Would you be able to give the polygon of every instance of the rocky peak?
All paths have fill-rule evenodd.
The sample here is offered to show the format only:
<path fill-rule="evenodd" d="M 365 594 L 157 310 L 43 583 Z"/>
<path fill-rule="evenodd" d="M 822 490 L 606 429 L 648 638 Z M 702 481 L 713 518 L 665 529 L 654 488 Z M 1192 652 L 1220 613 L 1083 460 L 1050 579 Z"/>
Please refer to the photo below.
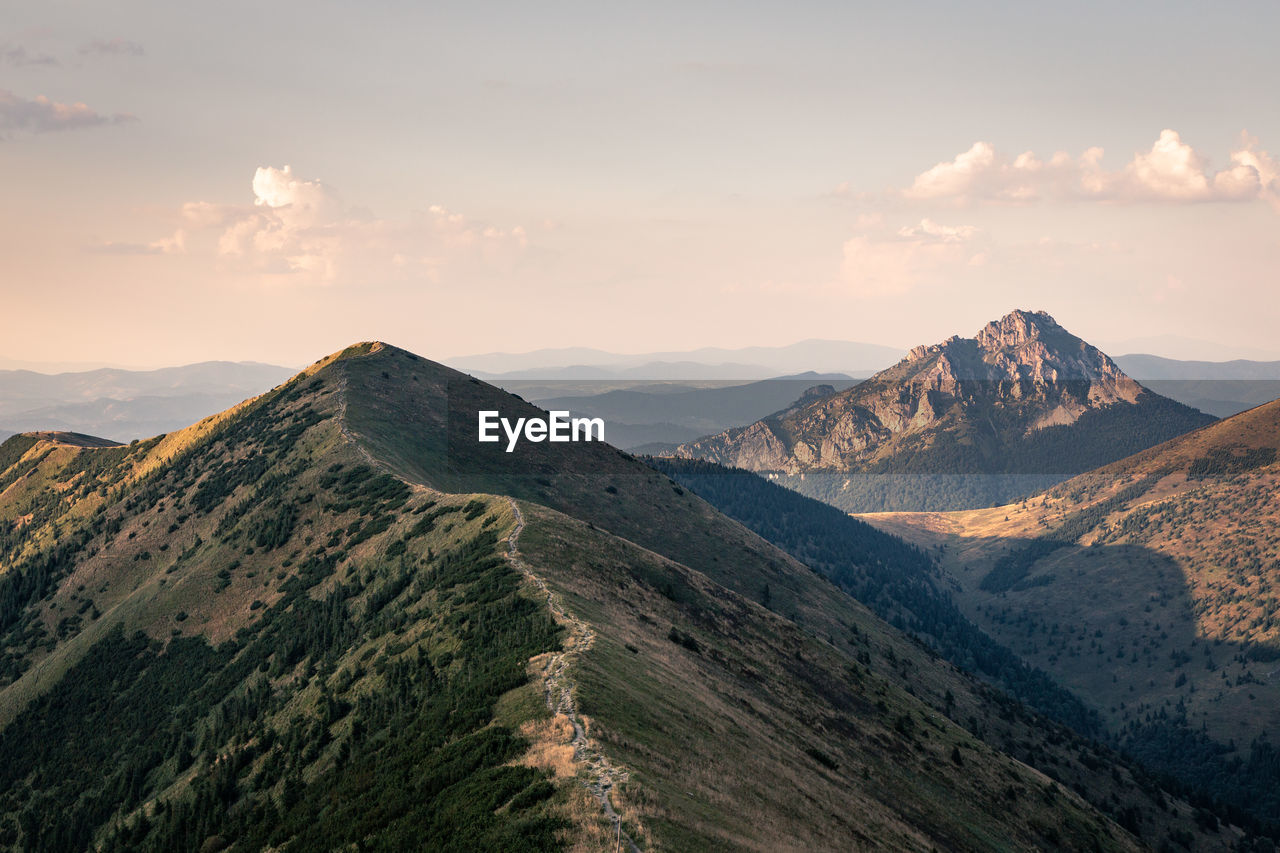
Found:
<path fill-rule="evenodd" d="M 1009 347 L 1022 347 L 1032 340 L 1044 337 L 1050 332 L 1066 333 L 1064 329 L 1047 312 L 1015 310 L 999 320 L 989 323 L 977 333 L 976 340 L 983 349 L 994 350 Z"/>
<path fill-rule="evenodd" d="M 1065 381 L 1088 381 L 1093 387 L 1090 396 L 1103 403 L 1119 399 L 1133 400 L 1140 388 L 1103 353 L 1069 332 L 1045 311 L 1016 310 L 997 320 L 990 322 L 969 339 L 953 336 L 938 344 L 917 346 L 910 351 L 897 378 L 914 382 L 918 388 L 956 394 L 961 382 L 993 383 L 992 390 L 1007 387 L 1002 383 L 1032 383 L 1038 386 L 1052 385 Z M 1024 390 L 1015 385 L 1008 392 L 1020 397 Z"/>

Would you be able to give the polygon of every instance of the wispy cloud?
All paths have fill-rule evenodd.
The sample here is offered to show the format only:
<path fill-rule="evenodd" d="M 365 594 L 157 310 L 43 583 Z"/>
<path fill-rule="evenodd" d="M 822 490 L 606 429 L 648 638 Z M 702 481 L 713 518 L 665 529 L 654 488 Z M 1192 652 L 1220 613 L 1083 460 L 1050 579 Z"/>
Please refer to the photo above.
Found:
<path fill-rule="evenodd" d="M 68 130 L 134 121 L 137 117 L 120 113 L 108 115 L 100 113 L 81 102 L 69 104 L 54 101 L 42 95 L 28 100 L 8 90 L 0 89 L 0 132 L 17 130 L 38 133 Z"/>
<path fill-rule="evenodd" d="M 146 54 L 142 45 L 136 42 L 120 38 L 112 38 L 110 39 L 95 39 L 81 45 L 78 51 L 81 56 L 97 55 L 102 56 L 142 56 Z"/>
<path fill-rule="evenodd" d="M 61 64 L 57 58 L 47 54 L 35 53 L 20 45 L 14 45 L 7 43 L 0 43 L 0 62 L 13 67 L 44 66 L 57 66 Z"/>
<path fill-rule="evenodd" d="M 917 223 L 893 230 L 878 217 L 860 220 L 858 230 L 842 246 L 842 272 L 844 281 L 861 295 L 887 295 L 904 293 L 920 285 L 949 278 L 959 269 L 985 265 L 989 251 L 977 242 L 981 230 L 971 225 L 945 225 L 926 218 Z"/>
<path fill-rule="evenodd" d="M 172 236 L 147 243 L 106 242 L 88 247 L 90 252 L 101 254 L 124 255 L 165 255 L 180 254 L 184 252 L 186 247 L 186 231 L 179 228 Z"/>
<path fill-rule="evenodd" d="M 1149 150 L 1137 152 L 1123 168 L 1109 171 L 1102 166 L 1103 148 L 1091 147 L 1077 157 L 1061 151 L 1044 160 L 1031 151 L 1010 157 L 985 141 L 976 142 L 968 150 L 919 174 L 902 195 L 915 200 L 949 200 L 961 203 L 984 202 L 1028 203 L 1043 200 L 1094 200 L 1118 202 L 1157 202 L 1161 203 L 1269 201 L 1280 206 L 1280 171 L 1274 158 L 1259 147 L 1257 140 L 1243 133 L 1239 147 L 1230 153 L 1228 166 L 1218 171 L 1211 170 L 1207 157 L 1182 140 L 1177 131 L 1165 129 Z"/>
<path fill-rule="evenodd" d="M 899 237 L 914 240 L 932 242 L 957 243 L 969 240 L 978 232 L 977 227 L 968 225 L 948 226 L 939 224 L 928 218 L 924 218 L 918 225 L 904 226 L 897 232 Z"/>

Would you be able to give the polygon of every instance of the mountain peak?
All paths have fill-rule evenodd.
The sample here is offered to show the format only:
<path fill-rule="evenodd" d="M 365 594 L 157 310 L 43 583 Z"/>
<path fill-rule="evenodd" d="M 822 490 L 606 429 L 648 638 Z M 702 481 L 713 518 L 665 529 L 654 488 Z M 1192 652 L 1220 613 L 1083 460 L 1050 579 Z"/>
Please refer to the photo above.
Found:
<path fill-rule="evenodd" d="M 903 361 L 844 392 L 806 401 L 769 419 L 680 446 L 675 453 L 798 478 L 807 472 L 828 472 L 838 479 L 832 487 L 813 478 L 802 486 L 846 509 L 882 508 L 886 499 L 876 485 L 856 486 L 848 474 L 1033 474 L 1060 478 L 1119 458 L 1121 444 L 1135 452 L 1208 422 L 1207 416 L 1150 393 L 1122 371 L 1107 355 L 1065 329 L 1045 311 L 1016 310 L 986 325 L 972 337 L 953 336 L 937 344 L 915 347 Z M 995 493 L 982 484 L 961 500 L 989 503 Z M 990 489 L 1009 489 L 1009 497 L 1026 492 L 1026 484 L 1012 479 Z M 940 487 L 935 493 L 955 507 L 957 496 Z M 876 504 L 854 503 L 864 495 Z"/>
<path fill-rule="evenodd" d="M 983 349 L 995 349 L 1021 346 L 1034 339 L 1044 337 L 1046 333 L 1068 333 L 1045 311 L 1026 311 L 1019 309 L 1011 312 L 999 320 L 990 322 L 974 336 Z"/>
<path fill-rule="evenodd" d="M 953 336 L 938 344 L 913 347 L 904 363 L 909 374 L 925 371 L 926 379 L 939 374 L 948 392 L 955 392 L 954 381 L 975 380 L 984 382 L 1029 381 L 1037 385 L 1046 385 L 1066 381 L 1087 381 L 1100 386 L 1099 391 L 1108 402 L 1117 399 L 1132 400 L 1140 389 L 1107 355 L 1065 329 L 1048 312 L 1019 309 L 987 324 L 971 338 Z"/>

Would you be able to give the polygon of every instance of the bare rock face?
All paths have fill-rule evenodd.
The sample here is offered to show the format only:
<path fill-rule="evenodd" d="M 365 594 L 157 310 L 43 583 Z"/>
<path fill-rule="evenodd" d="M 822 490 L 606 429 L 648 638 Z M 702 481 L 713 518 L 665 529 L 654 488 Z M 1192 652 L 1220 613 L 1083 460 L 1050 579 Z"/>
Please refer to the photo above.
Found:
<path fill-rule="evenodd" d="M 847 472 L 885 466 L 902 454 L 948 442 L 960 444 L 962 454 L 978 447 L 990 455 L 1042 429 L 1074 425 L 1084 414 L 1114 406 L 1135 405 L 1148 391 L 1124 374 L 1107 355 L 1067 331 L 1045 312 L 1017 310 L 981 328 L 973 338 L 952 337 L 938 344 L 912 347 L 905 360 L 842 393 L 807 396 L 790 408 L 749 426 L 726 431 L 680 446 L 675 455 L 700 458 L 759 471 L 779 471 L 791 474 L 820 470 Z"/>

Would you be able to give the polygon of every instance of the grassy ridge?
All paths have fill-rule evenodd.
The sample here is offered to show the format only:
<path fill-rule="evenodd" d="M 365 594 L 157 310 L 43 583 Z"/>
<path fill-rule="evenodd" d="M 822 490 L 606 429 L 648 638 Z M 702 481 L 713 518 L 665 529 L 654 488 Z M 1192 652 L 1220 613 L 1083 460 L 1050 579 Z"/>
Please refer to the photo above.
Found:
<path fill-rule="evenodd" d="M 0 849 L 42 850 L 123 849 L 332 849 L 352 842 L 387 849 L 441 847 L 559 849 L 576 834 L 567 817 L 569 790 L 523 760 L 530 743 L 519 730 L 547 713 L 538 703 L 504 704 L 499 699 L 528 682 L 527 660 L 558 645 L 559 631 L 501 555 L 498 536 L 512 521 L 504 501 L 424 495 L 369 466 L 331 418 L 338 401 L 323 379 L 306 379 L 238 411 L 153 465 L 156 442 L 109 450 L 61 449 L 43 460 L 24 493 L 7 492 L 0 513 L 29 518 L 7 552 L 15 567 L 0 577 L 9 678 L 0 687 L 0 707 L 11 717 L 0 736 Z"/>
<path fill-rule="evenodd" d="M 593 742 L 633 775 L 614 800 L 631 836 L 648 848 L 774 849 L 806 840 L 819 849 L 862 843 L 896 849 L 1073 846 L 1136 849 L 1135 832 L 1155 844 L 1191 833 L 1193 848 L 1223 847 L 1235 830 L 1195 828 L 1190 808 L 1079 739 L 939 660 L 832 585 L 656 471 L 604 445 L 538 446 L 530 456 L 478 455 L 472 432 L 453 444 L 449 410 L 482 404 L 521 414 L 514 398 L 389 346 L 363 345 L 321 363 L 275 391 L 173 436 L 123 449 L 56 448 L 0 500 L 0 518 L 22 534 L 11 551 L 12 619 L 0 642 L 15 667 L 0 688 L 0 759 L 8 765 L 0 834 L 15 849 L 134 849 L 501 848 L 604 847 L 600 809 L 576 781 L 572 725 L 547 714 L 535 673 L 561 641 L 544 601 L 502 558 L 503 538 L 515 524 L 506 493 L 527 500 L 521 550 L 595 640 L 560 677 L 577 684 L 581 720 Z"/>

